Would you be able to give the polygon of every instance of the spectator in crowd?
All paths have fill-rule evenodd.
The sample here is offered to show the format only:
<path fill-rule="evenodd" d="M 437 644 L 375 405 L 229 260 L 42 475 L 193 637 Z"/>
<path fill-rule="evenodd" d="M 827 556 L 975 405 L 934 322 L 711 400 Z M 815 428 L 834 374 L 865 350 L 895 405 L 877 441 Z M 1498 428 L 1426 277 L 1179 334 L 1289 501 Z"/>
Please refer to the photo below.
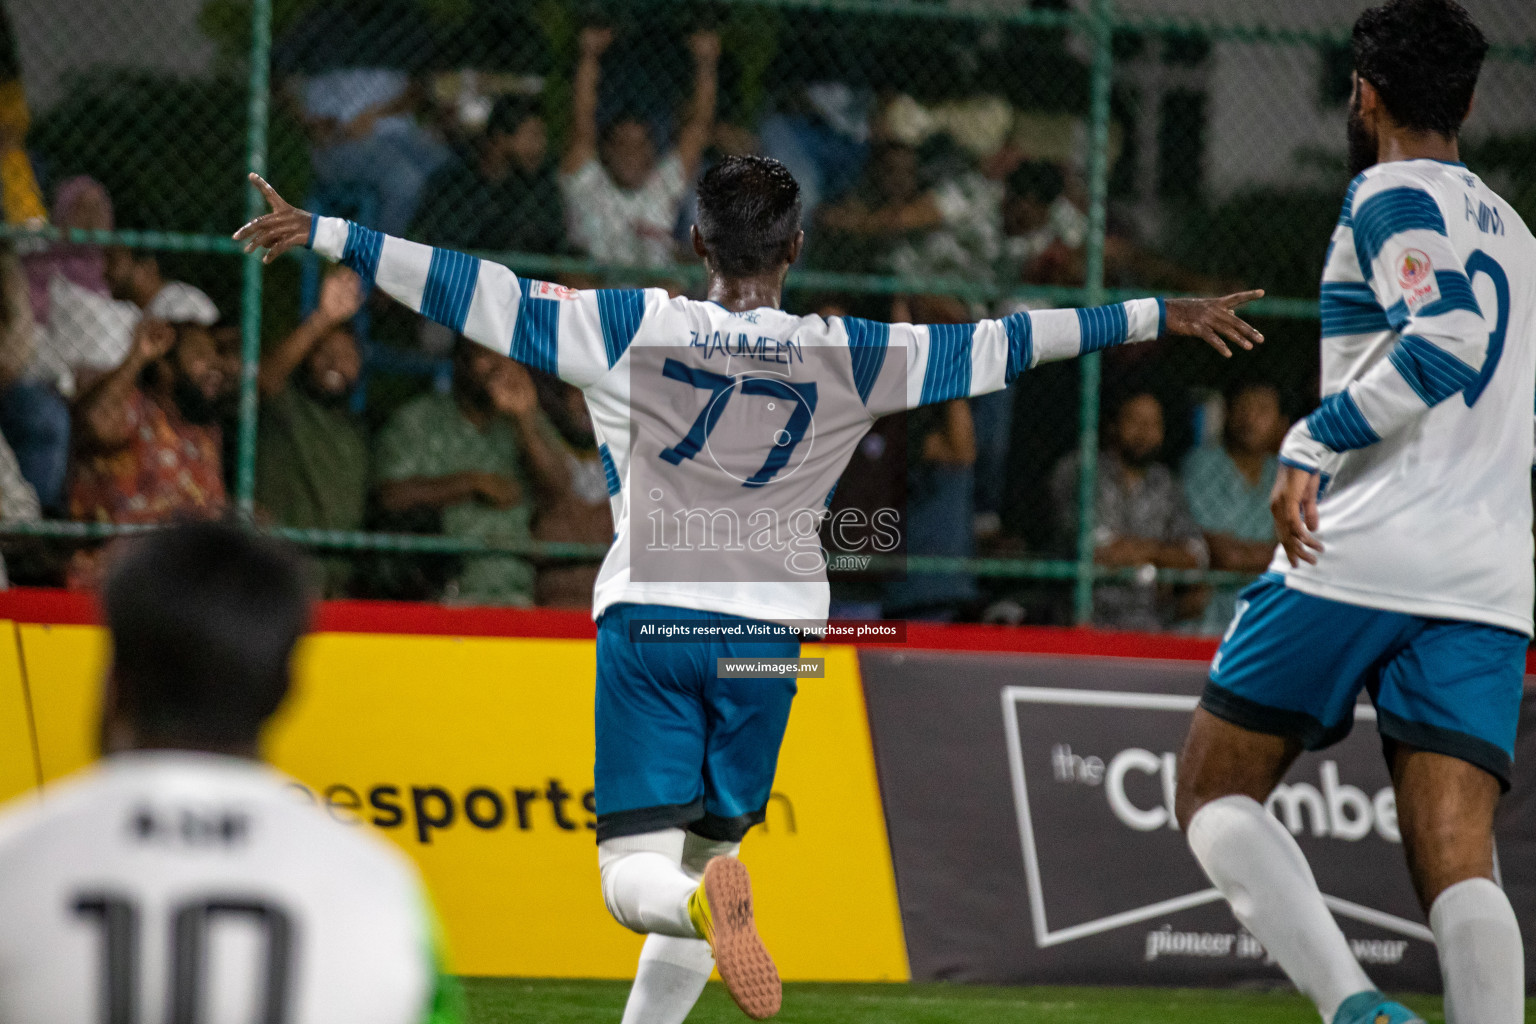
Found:
<path fill-rule="evenodd" d="M 1108 445 L 1098 453 L 1094 546 L 1096 563 L 1113 568 L 1133 568 L 1140 571 L 1135 582 L 1097 585 L 1094 592 L 1094 624 L 1107 628 L 1155 631 L 1198 616 L 1203 595 L 1197 590 L 1171 591 L 1157 586 L 1150 570 L 1206 568 L 1209 560 L 1207 548 L 1172 471 L 1157 460 L 1164 441 L 1163 406 L 1152 393 L 1135 393 L 1119 405 L 1109 430 Z M 1080 458 L 1074 452 L 1059 463 L 1051 481 L 1051 491 L 1069 550 L 1076 542 Z"/>
<path fill-rule="evenodd" d="M 992 279 L 1001 241 L 1000 188 L 983 176 L 947 136 L 935 136 L 921 151 L 905 143 L 888 141 L 874 148 L 863 183 L 845 201 L 822 209 L 818 225 L 826 231 L 821 250 L 872 270 L 914 277 L 957 277 L 984 283 Z"/>
<path fill-rule="evenodd" d="M 107 250 L 105 266 L 106 277 L 113 299 L 130 302 L 139 308 L 144 316 L 172 323 L 194 323 L 203 327 L 210 327 L 219 320 L 219 309 L 204 292 L 189 283 L 166 280 L 154 253 L 118 246 Z"/>
<path fill-rule="evenodd" d="M 625 113 L 610 121 L 599 137 L 597 110 L 602 55 L 612 42 L 613 30 L 589 26 L 580 33 L 580 59 L 573 88 L 573 122 L 571 139 L 561 164 L 561 181 L 574 244 L 601 263 L 655 268 L 672 264 L 676 255 L 672 236 L 682 203 L 697 171 L 704 147 L 711 135 L 715 112 L 720 44 L 718 34 L 701 30 L 688 37 L 695 68 L 694 90 L 675 148 L 658 160 L 650 126 L 637 115 Z"/>
<path fill-rule="evenodd" d="M 378 203 L 372 227 L 397 236 L 407 232 L 429 177 L 448 159 L 451 151 L 416 120 L 417 92 L 407 72 L 380 66 L 357 66 L 331 69 L 305 78 L 299 87 L 298 105 L 313 142 L 312 159 L 317 186 L 358 185 L 371 189 Z"/>
<path fill-rule="evenodd" d="M 118 368 L 97 380 L 81 395 L 74 408 L 74 458 L 69 493 L 69 512 L 72 519 L 93 523 L 156 524 L 178 520 L 218 518 L 228 504 L 223 476 L 221 419 L 234 392 L 235 379 L 207 327 L 189 321 L 173 325 L 147 316 L 136 327 L 128 356 Z M 95 585 L 99 552 L 79 552 L 68 569 L 68 585 L 83 588 Z"/>
<path fill-rule="evenodd" d="M 46 218 L 42 195 L 25 146 L 25 141 L 31 125 L 31 117 L 21 78 L 21 67 L 16 38 L 8 17 L 0 10 L 0 206 L 7 224 L 40 226 Z"/>
<path fill-rule="evenodd" d="M 509 250 L 551 254 L 564 249 L 564 213 L 555 167 L 549 156 L 547 125 L 535 99 L 502 96 L 493 106 L 485 130 L 468 159 L 453 159 L 438 170 L 427 184 L 412 236 L 432 245 L 498 251 Z"/>
<path fill-rule="evenodd" d="M 766 117 L 760 131 L 762 152 L 787 165 L 800 185 L 804 218 L 812 224 L 816 210 L 825 202 L 837 201 L 858 180 L 869 154 L 871 115 L 875 106 L 873 90 L 835 81 L 810 82 L 792 92 L 782 108 Z"/>
<path fill-rule="evenodd" d="M 0 523 L 6 524 L 39 521 L 42 517 L 42 507 L 35 489 L 22 475 L 19 463 L 10 445 L 0 435 Z M 4 558 L 0 558 L 0 590 L 10 586 L 10 574 Z"/>
<path fill-rule="evenodd" d="M 967 557 L 973 554 L 974 470 L 977 454 L 977 440 L 969 403 L 962 399 L 912 410 L 906 415 L 907 467 L 905 522 L 907 555 Z M 974 577 L 963 573 L 930 573 L 909 571 L 904 579 L 887 584 L 883 608 L 886 617 L 954 620 L 979 597 Z M 891 319 L 908 322 L 964 322 L 967 318 L 964 305 L 950 298 L 930 297 L 896 302 Z"/>
<path fill-rule="evenodd" d="M 536 389 L 524 367 L 463 339 L 456 344 L 453 394 L 428 393 L 402 406 L 384 427 L 375 449 L 379 506 L 390 515 L 426 510 L 440 517 L 442 534 L 459 538 L 516 542 L 529 540 L 538 496 L 554 505 L 569 490 L 569 471 L 561 445 L 539 411 Z M 532 605 L 536 573 L 528 560 L 511 556 L 469 557 L 447 596 L 469 604 Z"/>
<path fill-rule="evenodd" d="M 1278 452 L 1287 424 L 1282 413 L 1278 390 L 1269 383 L 1244 383 L 1231 391 L 1227 399 L 1222 447 L 1196 447 L 1185 460 L 1182 472 L 1184 491 L 1192 516 L 1203 532 L 1210 554 L 1210 568 L 1260 574 L 1268 568 L 1276 547 L 1269 500 L 1278 465 Z M 1202 633 L 1218 635 L 1224 632 L 1234 613 L 1239 586 L 1216 587 L 1199 626 Z"/>
<path fill-rule="evenodd" d="M 361 371 L 361 354 L 348 323 L 363 303 L 359 278 L 350 270 L 337 269 L 323 280 L 316 309 L 290 334 L 266 354 L 260 363 L 258 385 L 261 398 L 256 470 L 256 501 L 261 512 L 279 525 L 312 529 L 355 530 L 363 528 L 369 481 L 369 456 L 364 426 L 347 408 Z M 325 594 L 339 597 L 345 590 L 351 563 L 347 558 L 329 558 L 322 561 Z"/>
<path fill-rule="evenodd" d="M 56 242 L 22 256 L 34 315 L 39 324 L 48 324 L 50 313 L 50 284 L 56 276 L 75 286 L 104 297 L 111 295 L 105 277 L 106 259 L 104 250 L 100 245 L 65 242 Z M 114 208 L 109 194 L 101 183 L 86 175 L 75 175 L 60 182 L 55 190 L 52 217 L 53 226 L 63 229 L 110 231 L 115 227 Z"/>
<path fill-rule="evenodd" d="M 119 337 L 127 338 L 137 311 L 125 303 L 112 303 L 105 276 L 105 254 L 100 246 L 58 242 L 19 257 L 28 311 L 16 301 L 8 255 L 4 257 L 5 349 L 8 355 L 26 354 L 21 366 L 0 368 L 0 429 L 11 443 L 24 477 L 34 488 L 46 511 L 62 513 L 69 452 L 70 413 L 62 386 L 74 383 L 71 368 L 80 349 L 70 343 L 72 322 L 84 319 L 102 336 L 112 336 L 115 321 Z M 98 181 L 82 175 L 63 180 L 55 191 L 53 224 L 64 229 L 111 230 L 114 225 L 111 199 Z M 60 293 L 59 328 L 51 324 L 54 292 Z M 81 306 L 105 307 L 102 317 L 82 316 Z M 122 348 L 116 348 L 106 366 L 115 365 L 122 357 Z"/>
<path fill-rule="evenodd" d="M 614 536 L 609 496 L 617 486 L 616 479 L 611 486 L 607 474 L 613 470 L 600 454 L 584 396 L 579 389 L 544 374 L 538 381 L 541 408 L 558 433 L 571 485 L 546 501 L 536 517 L 532 536 L 542 541 L 599 544 L 609 544 Z M 539 606 L 582 608 L 590 606 L 601 560 L 587 562 L 553 561 L 538 568 L 536 595 Z"/>
<path fill-rule="evenodd" d="M 1001 214 L 1004 238 L 1002 244 L 1003 280 L 1008 283 L 1023 283 L 1076 286 L 1083 280 L 1087 217 L 1067 196 L 1064 175 L 1058 166 L 1044 161 L 1023 161 L 1012 167 L 1003 178 L 1004 190 Z"/>

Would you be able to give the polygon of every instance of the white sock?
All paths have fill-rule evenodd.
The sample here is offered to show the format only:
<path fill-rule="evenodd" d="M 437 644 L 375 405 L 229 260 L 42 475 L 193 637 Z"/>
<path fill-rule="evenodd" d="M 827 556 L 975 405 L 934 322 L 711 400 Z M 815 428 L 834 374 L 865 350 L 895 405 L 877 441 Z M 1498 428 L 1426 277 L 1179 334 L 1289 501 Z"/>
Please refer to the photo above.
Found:
<path fill-rule="evenodd" d="M 621 1024 L 682 1024 L 699 997 L 715 965 L 707 942 L 697 938 L 680 938 L 654 933 L 647 938 Z M 680 867 L 697 885 L 709 860 L 716 856 L 734 856 L 739 849 L 739 843 L 708 840 L 689 832 L 683 842 Z"/>
<path fill-rule="evenodd" d="M 646 939 L 635 978 L 622 1019 L 622 1024 L 682 1024 L 702 992 L 715 964 L 708 943 L 701 939 L 687 939 L 652 933 Z"/>
<path fill-rule="evenodd" d="M 681 865 L 685 873 L 697 880 L 702 880 L 704 870 L 710 860 L 718 856 L 737 856 L 741 843 L 706 839 L 691 832 L 687 832 L 681 856 Z"/>
<path fill-rule="evenodd" d="M 1326 1023 L 1331 1024 L 1340 1004 L 1351 995 L 1374 988 L 1350 951 L 1346 939 L 1327 908 L 1303 853 L 1289 832 L 1249 796 L 1228 796 L 1209 802 L 1193 816 L 1188 829 L 1189 846 L 1217 889 L 1226 897 L 1238 921 L 1256 937 L 1302 993 L 1313 1001 Z"/>
<path fill-rule="evenodd" d="M 1430 908 L 1429 921 L 1436 940 L 1445 987 L 1445 1016 L 1448 1024 L 1521 1024 L 1524 1019 L 1524 952 L 1517 919 L 1504 890 L 1486 878 L 1473 878 L 1454 884 L 1441 893 Z"/>
<path fill-rule="evenodd" d="M 699 884 L 681 868 L 684 833 L 680 828 L 659 831 L 607 840 L 599 844 L 599 862 L 604 900 L 611 914 L 623 925 L 641 933 L 654 933 L 688 939 L 699 939 L 688 914 L 687 902 Z"/>

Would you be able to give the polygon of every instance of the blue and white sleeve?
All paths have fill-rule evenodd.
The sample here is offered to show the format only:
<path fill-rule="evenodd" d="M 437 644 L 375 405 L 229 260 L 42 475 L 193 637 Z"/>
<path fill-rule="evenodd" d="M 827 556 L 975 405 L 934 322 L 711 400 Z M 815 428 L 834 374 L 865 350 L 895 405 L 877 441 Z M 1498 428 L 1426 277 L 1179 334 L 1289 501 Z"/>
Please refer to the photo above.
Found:
<path fill-rule="evenodd" d="M 960 398 L 980 395 L 1006 388 L 1023 372 L 1042 363 L 1063 360 L 1125 344 L 1157 339 L 1163 329 L 1165 314 L 1161 299 L 1141 299 L 1101 307 L 1023 312 L 970 324 L 878 325 L 888 345 L 900 349 L 904 359 L 904 386 L 876 389 L 867 401 L 874 416 Z M 856 353 L 869 322 L 849 321 L 849 344 L 856 349 L 855 368 L 861 365 Z"/>
<path fill-rule="evenodd" d="M 584 388 L 597 381 L 610 370 L 634 338 L 648 310 L 667 299 L 665 291 L 630 289 L 583 291 L 517 276 L 508 267 L 452 250 L 432 247 L 391 236 L 339 218 L 315 217 L 309 244 L 314 251 L 357 272 L 366 286 L 376 286 L 411 309 L 500 354 Z"/>
<path fill-rule="evenodd" d="M 1450 242 L 1441 208 L 1429 192 L 1387 174 L 1362 180 L 1350 212 L 1357 258 L 1364 278 L 1399 339 L 1384 359 L 1342 390 L 1324 398 L 1317 410 L 1291 428 L 1281 449 L 1280 460 L 1303 469 L 1318 470 L 1336 453 L 1367 447 L 1417 421 L 1433 407 L 1476 384 L 1487 356 L 1490 333 L 1461 259 Z"/>

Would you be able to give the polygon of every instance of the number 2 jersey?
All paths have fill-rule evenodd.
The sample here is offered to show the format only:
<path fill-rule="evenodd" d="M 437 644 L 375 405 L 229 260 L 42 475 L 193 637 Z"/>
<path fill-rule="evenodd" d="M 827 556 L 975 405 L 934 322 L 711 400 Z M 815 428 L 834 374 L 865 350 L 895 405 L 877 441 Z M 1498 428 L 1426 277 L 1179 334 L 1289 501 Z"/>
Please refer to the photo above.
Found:
<path fill-rule="evenodd" d="M 1291 429 L 1281 450 L 1282 461 L 1323 472 L 1318 564 L 1291 569 L 1282 550 L 1271 565 L 1291 587 L 1320 597 L 1417 615 L 1481 622 L 1531 634 L 1533 597 L 1531 477 L 1536 376 L 1536 240 L 1514 210 L 1463 165 L 1424 159 L 1380 164 L 1365 171 L 1351 185 L 1328 252 L 1321 289 L 1322 401 L 1318 409 Z"/>
<path fill-rule="evenodd" d="M 440 981 L 437 950 L 427 899 L 410 861 L 385 842 L 329 818 L 275 771 L 242 759 L 183 752 L 141 752 L 114 756 L 33 798 L 21 798 L 0 815 L 0 1024 L 172 1024 L 183 1020 L 215 1024 L 447 1024 L 458 1008 Z"/>
<path fill-rule="evenodd" d="M 838 478 L 873 419 L 890 412 L 996 391 L 1036 364 L 1159 336 L 1165 315 L 1161 300 L 1146 299 L 1090 309 L 1025 312 L 972 324 L 915 325 L 793 315 L 770 307 L 734 313 L 715 303 L 672 297 L 659 288 L 581 291 L 517 276 L 503 265 L 381 234 L 341 219 L 316 217 L 310 248 L 342 263 L 404 304 L 493 350 L 579 387 L 585 394 L 608 484 L 616 533 L 595 588 L 594 615 L 617 603 L 658 604 L 803 626 L 825 621 L 829 597 L 820 533 Z M 832 522 L 833 540 L 841 550 L 878 556 L 896 550 L 900 510 L 876 510 L 871 521 Z"/>

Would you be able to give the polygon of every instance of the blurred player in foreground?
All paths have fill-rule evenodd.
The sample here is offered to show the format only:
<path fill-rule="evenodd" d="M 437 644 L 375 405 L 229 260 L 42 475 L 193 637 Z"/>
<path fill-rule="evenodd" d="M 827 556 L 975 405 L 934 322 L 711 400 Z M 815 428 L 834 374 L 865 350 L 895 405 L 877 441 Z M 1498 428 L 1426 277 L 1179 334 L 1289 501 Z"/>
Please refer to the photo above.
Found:
<path fill-rule="evenodd" d="M 746 832 L 763 818 L 796 685 L 794 672 L 775 678 L 731 678 L 716 665 L 719 658 L 799 658 L 799 640 L 783 626 L 821 626 L 830 600 L 818 531 L 838 477 L 876 416 L 998 390 L 1035 364 L 1171 333 L 1201 337 L 1224 354 L 1263 339 L 1231 310 L 1262 293 L 1248 292 L 1220 299 L 1140 300 L 1095 309 L 1030 312 L 976 324 L 919 326 L 787 314 L 779 308 L 783 280 L 802 247 L 799 186 L 780 162 L 757 157 L 734 157 L 714 166 L 700 181 L 693 245 L 708 271 L 708 301 L 670 298 L 663 289 L 582 291 L 519 278 L 503 266 L 294 209 L 253 174 L 273 209 L 234 235 L 271 259 L 304 244 L 343 263 L 405 304 L 496 351 L 583 388 L 608 478 L 616 534 L 594 592 L 598 623 L 595 776 L 600 871 L 605 902 L 617 921 L 649 935 L 624 1019 L 627 1024 L 682 1022 L 716 964 L 731 995 L 749 1016 L 777 1013 L 782 998 L 778 974 L 755 929 L 748 874 L 735 855 Z M 658 622 L 686 628 L 682 642 L 647 642 Z"/>
<path fill-rule="evenodd" d="M 257 762 L 258 733 L 288 694 L 290 659 L 311 611 L 297 561 L 269 542 L 229 526 L 208 524 L 169 529 L 131 542 L 109 573 L 102 600 L 112 641 L 102 720 L 105 761 L 0 816 L 0 1024 L 257 1021 L 302 1024 L 445 1024 L 457 1015 L 439 969 L 427 899 L 413 867 L 387 844 L 340 824 L 297 799 L 286 778 Z"/>
<path fill-rule="evenodd" d="M 1180 765 L 1178 810 L 1194 853 L 1236 914 L 1331 1024 L 1391 1024 L 1419 1019 L 1375 990 L 1357 963 L 1293 837 L 1261 806 L 1301 750 L 1323 748 L 1348 734 L 1361 689 L 1373 699 L 1396 793 L 1398 821 L 1413 882 L 1439 948 L 1449 1024 L 1517 1024 L 1524 1018 L 1523 952 L 1515 915 L 1495 878 L 1493 823 L 1501 788 L 1508 788 L 1532 617 L 1532 414 L 1536 375 L 1536 241 L 1513 209 L 1459 161 L 1457 140 L 1488 44 L 1466 12 L 1450 0 L 1394 0 L 1362 14 L 1353 29 L 1354 85 L 1349 131 L 1353 180 L 1329 250 L 1321 290 L 1323 403 L 1285 438 L 1271 504 L 1280 545 L 1269 573 L 1245 591 L 1212 668 Z"/>

